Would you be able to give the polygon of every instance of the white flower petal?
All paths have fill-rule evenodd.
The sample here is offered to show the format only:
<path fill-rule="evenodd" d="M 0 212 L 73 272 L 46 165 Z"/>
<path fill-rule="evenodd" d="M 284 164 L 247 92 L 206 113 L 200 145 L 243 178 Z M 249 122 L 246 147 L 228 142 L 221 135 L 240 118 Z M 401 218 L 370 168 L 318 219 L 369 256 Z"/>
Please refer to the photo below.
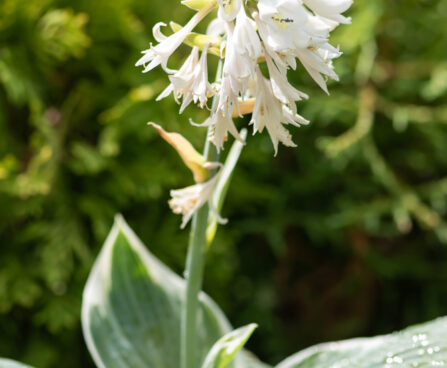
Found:
<path fill-rule="evenodd" d="M 241 6 L 241 0 L 217 0 L 219 5 L 218 16 L 221 19 L 227 21 L 232 21 L 236 16 Z"/>
<path fill-rule="evenodd" d="M 313 11 L 317 14 L 325 18 L 341 23 L 347 24 L 351 22 L 351 19 L 343 16 L 340 14 L 349 9 L 353 2 L 352 0 L 304 0 L 304 3 Z"/>
<path fill-rule="evenodd" d="M 287 50 L 299 48 L 305 48 L 309 46 L 311 41 L 311 34 L 309 34 L 312 29 L 306 27 L 309 14 L 299 1 L 295 0 L 259 0 L 258 7 L 260 18 L 264 23 L 267 30 L 264 37 L 264 41 L 271 48 L 276 51 L 286 52 Z"/>
<path fill-rule="evenodd" d="M 219 91 L 216 99 L 216 103 L 213 112 L 220 112 L 225 116 L 231 117 L 234 108 L 238 109 L 238 97 L 242 97 L 245 95 L 250 77 L 254 75 L 257 58 L 261 55 L 262 49 L 259 39 L 242 6 L 241 8 L 234 27 L 230 22 L 226 24 L 227 41 L 225 47 L 225 59 L 223 67 L 223 75 L 218 87 Z"/>
<path fill-rule="evenodd" d="M 256 73 L 256 100 L 251 122 L 254 128 L 254 132 L 262 132 L 265 127 L 268 132 L 274 147 L 276 156 L 279 142 L 287 146 L 294 147 L 296 146 L 292 139 L 290 132 L 285 128 L 283 124 L 291 124 L 295 126 L 308 123 L 308 121 L 297 114 L 283 104 L 275 97 L 270 83 L 262 74 L 258 66 Z"/>
<path fill-rule="evenodd" d="M 174 213 L 183 215 L 181 227 L 183 229 L 197 210 L 201 208 L 206 203 L 208 203 L 210 208 L 215 214 L 217 218 L 221 223 L 225 223 L 227 221 L 220 217 L 212 203 L 212 196 L 218 179 L 221 173 L 220 169 L 212 178 L 205 182 L 196 184 L 182 189 L 175 190 L 171 190 L 170 194 L 172 198 L 169 201 L 169 205 Z M 215 167 L 220 166 L 222 164 L 216 163 Z"/>
<path fill-rule="evenodd" d="M 299 59 L 303 66 L 319 86 L 327 93 L 326 78 L 339 79 L 333 68 L 332 60 L 341 54 L 338 50 L 329 44 L 328 39 L 330 30 L 334 27 L 333 21 L 323 18 L 319 15 L 314 15 L 305 8 L 301 0 L 259 0 L 258 4 L 259 14 L 253 14 L 258 26 L 259 32 L 264 42 L 266 50 L 279 68 L 296 67 L 295 57 Z M 284 92 L 279 87 L 277 75 L 273 75 L 272 81 L 275 95 L 284 103 Z M 348 7 L 346 0 L 334 0 L 334 6 L 329 10 L 333 12 Z M 314 0 L 311 5 L 319 5 L 319 10 L 323 3 L 331 3 L 332 0 Z M 293 92 L 289 88 L 287 93 Z"/>
<path fill-rule="evenodd" d="M 210 36 L 219 36 L 225 33 L 225 21 L 219 18 L 214 18 L 209 24 L 207 28 L 206 34 Z"/>
<path fill-rule="evenodd" d="M 159 22 L 155 24 L 152 30 L 153 31 L 153 35 L 155 39 L 157 42 L 161 42 L 168 38 L 168 37 L 163 34 L 160 29 L 162 26 L 166 26 L 167 25 L 163 22 Z"/>
<path fill-rule="evenodd" d="M 180 109 L 180 114 L 191 102 L 198 103 L 203 108 L 207 102 L 209 96 L 213 94 L 214 92 L 208 80 L 207 55 L 208 45 L 205 45 L 199 60 L 199 49 L 196 47 L 193 48 L 190 54 L 180 69 L 173 74 L 169 76 L 171 84 L 158 96 L 157 101 L 168 96 L 172 91 L 177 104 L 182 97 L 183 99 Z"/>
<path fill-rule="evenodd" d="M 236 23 L 233 36 L 231 42 L 234 43 L 234 47 L 240 55 L 246 55 L 255 62 L 261 55 L 262 51 L 262 47 L 258 36 L 255 29 L 255 24 L 252 23 L 246 14 L 243 5 L 240 9 L 236 18 Z M 254 66 L 253 69 L 254 72 Z"/>
<path fill-rule="evenodd" d="M 142 65 L 146 67 L 143 72 L 147 72 L 160 65 L 168 73 L 173 71 L 167 68 L 167 64 L 168 60 L 171 55 L 183 42 L 186 37 L 195 27 L 213 8 L 209 7 L 201 10 L 194 15 L 182 29 L 168 37 L 164 38 L 161 35 L 159 31 L 159 25 L 154 27 L 155 32 L 154 37 L 162 40 L 158 45 L 154 46 L 150 45 L 150 49 L 143 51 L 144 56 L 137 61 L 136 66 Z"/>
<path fill-rule="evenodd" d="M 265 56 L 270 78 L 273 92 L 274 96 L 280 100 L 284 104 L 288 105 L 291 110 L 296 112 L 296 108 L 295 101 L 298 101 L 302 99 L 308 99 L 308 95 L 300 91 L 295 88 L 288 82 L 287 77 L 287 69 L 279 64 L 279 66 L 275 64 L 268 53 L 266 51 Z"/>
<path fill-rule="evenodd" d="M 228 138 L 228 133 L 243 144 L 245 144 L 245 140 L 241 137 L 234 123 L 231 115 L 225 115 L 220 111 L 215 112 L 211 114 L 211 115 L 203 124 L 198 124 L 191 122 L 194 126 L 212 126 L 211 134 L 209 139 L 216 147 L 219 152 L 223 147 L 224 143 Z"/>

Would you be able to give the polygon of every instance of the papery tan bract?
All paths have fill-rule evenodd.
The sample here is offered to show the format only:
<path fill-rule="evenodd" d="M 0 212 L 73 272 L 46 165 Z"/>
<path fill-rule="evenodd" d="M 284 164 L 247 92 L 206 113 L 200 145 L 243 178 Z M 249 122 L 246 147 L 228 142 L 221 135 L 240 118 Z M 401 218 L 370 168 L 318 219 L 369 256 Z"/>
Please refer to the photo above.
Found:
<path fill-rule="evenodd" d="M 156 129 L 162 138 L 172 146 L 178 153 L 185 164 L 191 171 L 193 174 L 195 181 L 202 182 L 207 179 L 209 175 L 209 171 L 204 167 L 205 160 L 201 154 L 197 152 L 190 142 L 188 140 L 178 133 L 167 132 L 160 126 L 154 123 L 150 122 L 148 124 Z"/>

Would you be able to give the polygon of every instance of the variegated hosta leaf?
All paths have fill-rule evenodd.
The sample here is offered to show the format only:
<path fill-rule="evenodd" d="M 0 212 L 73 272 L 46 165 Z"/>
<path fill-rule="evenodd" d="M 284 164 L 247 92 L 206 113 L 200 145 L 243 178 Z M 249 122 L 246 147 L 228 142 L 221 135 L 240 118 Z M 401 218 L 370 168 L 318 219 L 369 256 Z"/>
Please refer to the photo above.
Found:
<path fill-rule="evenodd" d="M 397 333 L 369 338 L 363 338 L 323 344 L 307 349 L 292 356 L 279 364 L 276 368 L 319 368 L 323 367 L 340 368 L 402 368 L 447 367 L 447 316 L 427 323 L 411 327 Z"/>
<path fill-rule="evenodd" d="M 33 368 L 29 366 L 18 362 L 13 360 L 5 359 L 0 358 L 0 368 Z"/>
<path fill-rule="evenodd" d="M 185 283 L 183 279 L 176 275 L 150 253 L 122 219 L 118 216 L 112 230 L 94 266 L 84 291 L 82 314 L 83 330 L 88 347 L 98 368 L 178 368 L 180 347 L 180 318 L 184 297 Z M 197 366 L 201 367 L 206 355 L 216 341 L 232 329 L 222 312 L 209 297 L 201 292 L 199 314 Z M 261 368 L 266 366 L 249 356 L 247 352 L 241 352 L 236 357 L 233 368 Z"/>

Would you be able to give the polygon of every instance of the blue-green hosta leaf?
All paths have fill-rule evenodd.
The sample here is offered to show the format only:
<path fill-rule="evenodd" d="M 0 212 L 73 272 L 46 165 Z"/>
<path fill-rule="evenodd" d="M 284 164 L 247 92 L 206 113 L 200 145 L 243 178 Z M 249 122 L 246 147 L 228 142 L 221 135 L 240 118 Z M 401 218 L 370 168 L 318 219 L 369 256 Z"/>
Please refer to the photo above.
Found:
<path fill-rule="evenodd" d="M 151 254 L 122 219 L 118 217 L 93 268 L 84 291 L 82 311 L 82 320 L 84 335 L 89 349 L 98 368 L 179 368 L 180 335 L 180 318 L 183 301 L 185 284 L 183 279 L 176 275 Z M 200 367 L 213 343 L 232 329 L 226 318 L 214 302 L 201 292 L 199 317 L 197 366 Z M 236 358 L 234 368 L 259 368 L 265 367 L 254 358 L 250 358 L 248 354 L 240 353 Z"/>
<path fill-rule="evenodd" d="M 228 333 L 216 342 L 208 354 L 201 368 L 226 368 L 232 361 L 237 353 L 245 344 L 257 327 L 257 324 L 250 324 Z"/>
<path fill-rule="evenodd" d="M 411 368 L 434 367 L 447 367 L 447 316 L 427 323 L 411 327 L 399 332 L 387 335 L 370 338 L 353 339 L 334 343 L 326 343 L 309 348 L 292 356 L 279 364 L 276 368 L 318 368 L 322 367 L 351 368 Z"/>
<path fill-rule="evenodd" d="M 33 368 L 29 366 L 19 362 L 7 359 L 4 359 L 0 358 L 0 368 Z"/>

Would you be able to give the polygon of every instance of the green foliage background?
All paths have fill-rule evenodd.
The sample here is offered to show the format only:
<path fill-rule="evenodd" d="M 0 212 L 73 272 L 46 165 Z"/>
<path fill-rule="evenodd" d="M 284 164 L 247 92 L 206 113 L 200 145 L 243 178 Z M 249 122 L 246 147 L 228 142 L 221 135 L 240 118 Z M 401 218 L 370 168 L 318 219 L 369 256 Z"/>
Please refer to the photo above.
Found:
<path fill-rule="evenodd" d="M 331 97 L 324 95 L 301 69 L 289 76 L 311 99 L 298 105 L 302 115 L 312 120 L 311 126 L 292 131 L 298 149 L 281 148 L 276 159 L 267 134 L 250 137 L 233 180 L 223 214 L 232 221 L 220 229 L 208 259 L 204 289 L 221 305 L 236 327 L 254 321 L 261 325 L 248 346 L 271 364 L 306 346 L 323 341 L 383 333 L 447 313 L 447 65 L 445 21 L 447 10 L 446 0 L 357 0 L 351 12 L 354 24 L 334 31 L 333 44 L 339 44 L 346 54 L 335 63 L 342 82 L 330 84 Z M 82 290 L 91 265 L 118 211 L 122 213 L 153 253 L 176 271 L 182 272 L 188 233 L 179 229 L 180 217 L 171 214 L 166 203 L 170 189 L 189 185 L 193 180 L 174 153 L 145 122 L 154 121 L 187 137 L 199 148 L 206 132 L 188 125 L 189 116 L 201 122 L 206 116 L 192 106 L 180 117 L 172 98 L 155 104 L 155 96 L 165 87 L 168 78 L 159 70 L 145 75 L 133 65 L 151 40 L 151 27 L 158 21 L 185 22 L 192 13 L 174 0 L 1 0 L 0 13 L 0 354 L 41 367 L 92 367 L 80 330 L 79 317 Z M 178 63 L 189 50 L 185 46 L 176 57 Z"/>

